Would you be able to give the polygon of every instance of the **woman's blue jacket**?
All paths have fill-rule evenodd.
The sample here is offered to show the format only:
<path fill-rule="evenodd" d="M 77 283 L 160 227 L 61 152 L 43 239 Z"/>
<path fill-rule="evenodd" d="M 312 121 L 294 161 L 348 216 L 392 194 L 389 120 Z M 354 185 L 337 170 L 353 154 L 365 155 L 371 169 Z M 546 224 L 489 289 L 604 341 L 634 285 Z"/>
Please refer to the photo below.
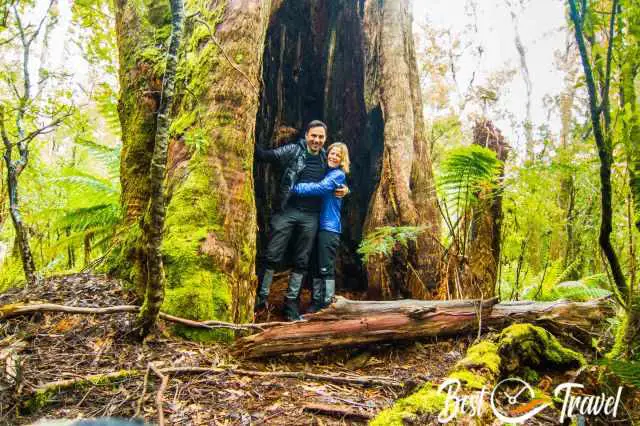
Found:
<path fill-rule="evenodd" d="M 321 182 L 313 183 L 297 183 L 293 189 L 293 193 L 299 196 L 320 196 L 322 200 L 319 229 L 339 233 L 341 233 L 341 213 L 342 199 L 337 198 L 334 194 L 335 190 L 346 182 L 346 176 L 343 170 L 339 168 L 330 169 Z"/>

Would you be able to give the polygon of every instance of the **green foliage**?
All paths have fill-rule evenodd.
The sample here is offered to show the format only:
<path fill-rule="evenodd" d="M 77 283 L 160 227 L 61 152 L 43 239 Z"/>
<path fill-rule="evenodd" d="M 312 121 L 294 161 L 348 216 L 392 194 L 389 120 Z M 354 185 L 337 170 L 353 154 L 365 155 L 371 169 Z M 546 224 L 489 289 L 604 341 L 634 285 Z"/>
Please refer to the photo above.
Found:
<path fill-rule="evenodd" d="M 502 163 L 490 149 L 475 145 L 470 145 L 451 150 L 442 162 L 438 175 L 437 184 L 441 199 L 447 207 L 454 206 L 454 213 L 458 217 L 464 214 L 466 210 L 475 204 L 478 200 L 478 196 L 481 191 L 487 191 L 495 188 Z"/>
<path fill-rule="evenodd" d="M 604 358 L 598 361 L 598 364 L 607 366 L 610 371 L 624 382 L 640 389 L 640 362 L 634 361 L 627 361 Z"/>
<path fill-rule="evenodd" d="M 389 226 L 380 227 L 366 235 L 359 247 L 357 251 L 362 257 L 366 264 L 369 260 L 370 256 L 374 255 L 390 256 L 397 245 L 399 244 L 406 247 L 409 241 L 415 241 L 420 233 L 424 231 L 424 227 L 408 226 L 401 226 L 397 227 Z"/>

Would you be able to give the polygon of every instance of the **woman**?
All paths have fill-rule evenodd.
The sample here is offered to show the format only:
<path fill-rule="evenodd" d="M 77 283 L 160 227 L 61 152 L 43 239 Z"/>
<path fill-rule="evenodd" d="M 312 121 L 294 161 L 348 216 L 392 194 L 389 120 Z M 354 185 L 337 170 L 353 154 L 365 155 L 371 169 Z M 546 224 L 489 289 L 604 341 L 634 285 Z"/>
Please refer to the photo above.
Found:
<path fill-rule="evenodd" d="M 317 244 L 318 267 L 317 274 L 313 281 L 312 304 L 307 313 L 315 312 L 331 304 L 335 291 L 335 259 L 340 240 L 341 228 L 341 215 L 342 199 L 336 197 L 334 193 L 337 188 L 345 185 L 350 163 L 347 145 L 338 142 L 329 146 L 327 153 L 327 163 L 329 170 L 321 182 L 313 183 L 299 183 L 294 186 L 293 193 L 299 196 L 322 196 L 319 230 Z"/>

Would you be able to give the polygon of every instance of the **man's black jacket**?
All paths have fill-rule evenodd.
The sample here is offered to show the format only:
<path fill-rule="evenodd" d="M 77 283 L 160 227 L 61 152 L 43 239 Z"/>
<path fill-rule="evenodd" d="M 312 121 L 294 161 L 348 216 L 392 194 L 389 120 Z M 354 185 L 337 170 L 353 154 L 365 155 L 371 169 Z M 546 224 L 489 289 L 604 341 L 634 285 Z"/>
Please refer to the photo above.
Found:
<path fill-rule="evenodd" d="M 307 148 L 306 139 L 301 139 L 294 143 L 287 144 L 272 150 L 265 150 L 256 145 L 255 157 L 260 161 L 279 163 L 284 170 L 280 183 L 280 198 L 281 202 L 280 207 L 283 211 L 291 195 L 291 190 L 298 180 L 300 174 L 305 167 Z M 326 151 L 322 148 L 319 154 L 323 167 L 326 168 L 327 164 Z"/>

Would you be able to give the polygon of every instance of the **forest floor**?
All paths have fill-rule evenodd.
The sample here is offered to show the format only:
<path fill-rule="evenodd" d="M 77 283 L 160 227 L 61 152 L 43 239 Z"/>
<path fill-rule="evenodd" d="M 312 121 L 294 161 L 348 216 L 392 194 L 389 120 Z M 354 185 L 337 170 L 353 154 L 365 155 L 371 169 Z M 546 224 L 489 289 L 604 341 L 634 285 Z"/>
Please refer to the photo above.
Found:
<path fill-rule="evenodd" d="M 144 376 L 127 377 L 106 384 L 85 386 L 59 392 L 47 405 L 28 414 L 18 408 L 31 397 L 35 387 L 58 380 L 74 379 L 123 370 L 146 370 L 150 362 L 159 367 L 193 366 L 265 371 L 294 371 L 339 376 L 381 376 L 411 384 L 401 392 L 391 387 L 364 387 L 279 377 L 254 377 L 233 373 L 181 375 L 170 377 L 163 395 L 166 423 L 175 425 L 254 424 L 304 425 L 311 424 L 365 424 L 367 419 L 422 382 L 438 380 L 462 357 L 469 342 L 466 338 L 403 344 L 376 345 L 365 348 L 282 356 L 250 361 L 234 358 L 224 344 L 194 343 L 172 336 L 161 329 L 142 344 L 135 343 L 129 334 L 135 314 L 124 313 L 96 316 L 59 313 L 39 313 L 5 321 L 0 324 L 0 340 L 18 337 L 27 344 L 20 354 L 22 361 L 22 380 L 18 392 L 2 392 L 0 399 L 0 424 L 29 424 L 41 419 L 111 416 L 131 418 L 137 414 L 150 422 L 157 422 L 156 393 L 161 381 L 151 372 L 146 389 L 143 393 Z M 122 305 L 132 302 L 122 290 L 118 281 L 101 276 L 80 274 L 50 279 L 41 287 L 29 290 L 14 290 L 0 295 L 0 304 L 35 301 L 90 307 Z M 308 407 L 314 403 L 344 406 L 364 417 L 345 418 L 315 414 Z"/>
<path fill-rule="evenodd" d="M 158 369 L 172 367 L 205 367 L 219 370 L 197 374 L 170 374 L 162 396 L 165 423 L 175 425 L 247 425 L 266 424 L 287 425 L 364 424 L 378 412 L 427 381 L 437 384 L 463 355 L 474 336 L 445 339 L 426 339 L 418 342 L 371 345 L 366 347 L 281 356 L 258 360 L 244 360 L 231 356 L 228 345 L 190 342 L 173 336 L 166 331 L 170 325 L 161 322 L 159 331 L 140 344 L 132 340 L 131 329 L 135 314 L 125 313 L 98 316 L 57 313 L 39 313 L 3 321 L 0 325 L 0 350 L 9 342 L 23 341 L 20 351 L 22 379 L 17 390 L 0 392 L 0 425 L 29 424 L 44 418 L 50 419 L 111 416 L 128 418 L 139 417 L 151 423 L 158 422 L 156 397 L 162 381 L 152 372 L 125 377 L 102 383 L 90 383 L 57 392 L 43 406 L 27 412 L 23 407 L 39 386 L 59 380 L 73 380 L 125 370 L 146 371 L 151 363 Z M 35 301 L 89 307 L 112 306 L 132 303 L 132 299 L 122 289 L 118 281 L 91 274 L 76 274 L 47 280 L 44 286 L 28 290 L 12 290 L 0 295 L 0 304 Z M 268 372 L 293 371 L 347 377 L 371 376 L 384 377 L 406 384 L 403 388 L 380 386 L 360 386 L 273 376 L 251 376 L 237 370 Z M 327 415 L 314 412 L 313 404 L 341 407 L 351 415 Z M 541 419 L 534 424 L 555 424 Z"/>

